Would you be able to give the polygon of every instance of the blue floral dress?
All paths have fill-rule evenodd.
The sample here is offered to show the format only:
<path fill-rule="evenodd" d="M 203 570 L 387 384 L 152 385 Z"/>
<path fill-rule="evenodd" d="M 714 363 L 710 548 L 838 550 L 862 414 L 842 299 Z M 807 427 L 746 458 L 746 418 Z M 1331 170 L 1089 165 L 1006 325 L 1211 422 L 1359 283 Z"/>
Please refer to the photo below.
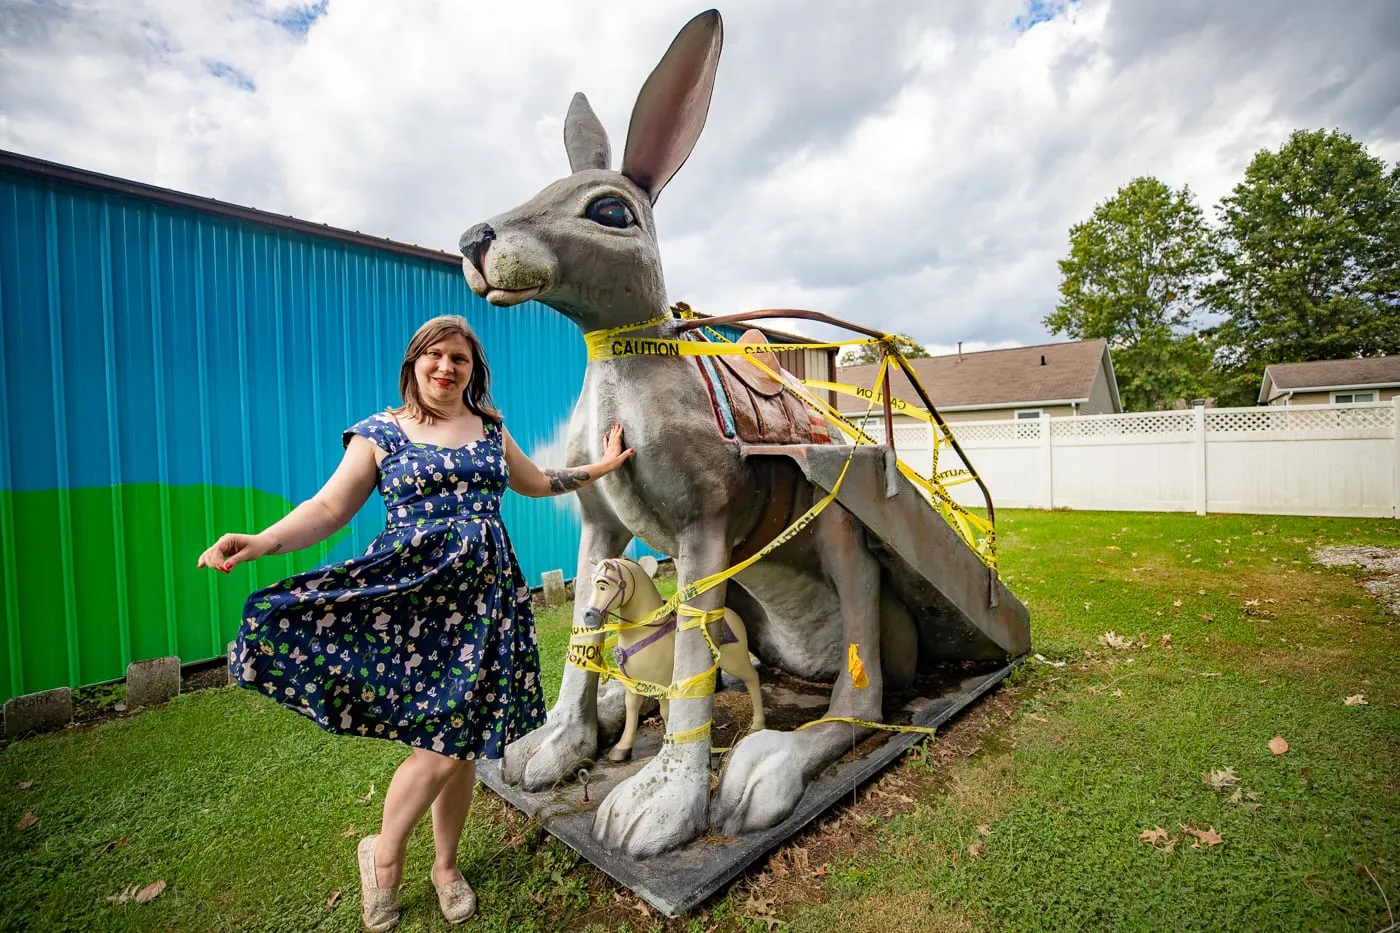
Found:
<path fill-rule="evenodd" d="M 297 575 L 250 595 L 228 663 L 236 680 L 311 718 L 327 731 L 388 739 L 460 759 L 499 758 L 505 745 L 545 722 L 537 646 L 529 593 L 500 518 L 499 505 L 508 480 L 501 426 L 484 419 L 485 438 L 455 449 L 410 442 L 392 416 L 380 412 L 344 431 L 345 445 L 358 433 L 385 450 L 378 486 L 387 510 L 387 525 L 361 557 Z"/>

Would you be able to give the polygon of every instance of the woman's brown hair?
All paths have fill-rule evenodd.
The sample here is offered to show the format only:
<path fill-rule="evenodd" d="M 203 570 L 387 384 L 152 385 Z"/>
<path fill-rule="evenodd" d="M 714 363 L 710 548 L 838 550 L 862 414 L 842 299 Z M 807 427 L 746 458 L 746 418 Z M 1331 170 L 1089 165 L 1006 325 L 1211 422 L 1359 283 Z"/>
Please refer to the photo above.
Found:
<path fill-rule="evenodd" d="M 490 396 L 490 372 L 481 343 L 465 318 L 457 315 L 443 315 L 429 320 L 419 327 L 408 343 L 400 370 L 399 389 L 404 405 L 393 411 L 397 414 L 405 413 L 421 423 L 430 424 L 446 415 L 422 399 L 415 375 L 415 363 L 429 347 L 450 336 L 461 336 L 469 343 L 472 355 L 472 371 L 468 386 L 463 390 L 463 401 L 468 408 L 482 418 L 499 424 L 503 421 Z"/>

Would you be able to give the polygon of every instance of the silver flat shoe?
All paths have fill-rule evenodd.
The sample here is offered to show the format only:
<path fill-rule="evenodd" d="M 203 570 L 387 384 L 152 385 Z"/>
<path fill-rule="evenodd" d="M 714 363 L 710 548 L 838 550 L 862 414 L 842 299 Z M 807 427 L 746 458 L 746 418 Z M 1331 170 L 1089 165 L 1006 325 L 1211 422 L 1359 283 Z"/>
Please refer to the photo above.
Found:
<path fill-rule="evenodd" d="M 457 924 L 465 921 L 475 914 L 477 903 L 474 891 L 463 878 L 441 885 L 435 885 L 442 914 L 449 923 Z"/>
<path fill-rule="evenodd" d="M 360 840 L 357 851 L 361 880 L 362 906 L 362 917 L 365 928 L 370 933 L 385 933 L 398 925 L 400 918 L 397 888 L 380 888 L 377 884 L 374 855 L 379 835 L 369 835 Z"/>

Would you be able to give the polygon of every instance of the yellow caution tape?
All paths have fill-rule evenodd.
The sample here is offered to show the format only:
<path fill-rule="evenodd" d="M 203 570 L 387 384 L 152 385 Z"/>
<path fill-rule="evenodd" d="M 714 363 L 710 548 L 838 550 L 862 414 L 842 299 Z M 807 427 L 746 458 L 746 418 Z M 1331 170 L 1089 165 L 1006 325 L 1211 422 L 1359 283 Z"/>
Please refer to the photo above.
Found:
<path fill-rule="evenodd" d="M 850 643 L 848 647 L 848 672 L 855 688 L 864 689 L 869 687 L 869 681 L 858 652 L 858 644 Z"/>
<path fill-rule="evenodd" d="M 666 317 L 659 317 L 650 320 L 608 329 L 587 332 L 584 336 L 590 361 L 635 356 L 687 357 L 713 355 L 729 355 L 752 356 L 773 351 L 769 344 L 739 344 L 735 343 L 707 344 L 694 341 L 665 338 L 641 338 L 623 336 L 635 331 L 660 325 L 672 319 Z M 881 338 L 864 338 L 849 341 L 782 344 L 781 350 L 829 349 L 880 344 Z"/>
<path fill-rule="evenodd" d="M 964 541 L 988 566 L 995 567 L 996 562 L 994 533 L 992 523 L 970 512 L 953 498 L 941 484 L 919 473 L 903 460 L 896 457 L 897 469 L 910 481 L 928 493 L 933 507 L 954 529 Z M 875 441 L 854 425 L 834 408 L 820 399 L 793 392 L 783 379 L 756 358 L 749 361 L 778 381 L 797 398 L 814 407 L 856 444 L 875 445 Z M 881 396 L 877 393 L 869 397 L 872 407 Z M 879 385 L 883 380 L 884 372 L 883 368 L 874 383 Z M 975 476 L 969 471 L 967 478 L 971 479 Z M 935 444 L 935 470 L 937 448 Z"/>
<path fill-rule="evenodd" d="M 925 727 L 914 725 L 901 725 L 875 722 L 847 717 L 836 717 L 832 716 L 814 720 L 797 727 L 796 732 L 807 728 L 828 723 L 847 723 L 883 731 L 917 733 L 932 736 L 936 734 L 936 729 L 932 727 Z"/>
<path fill-rule="evenodd" d="M 685 744 L 709 739 L 711 732 L 712 720 L 708 720 L 701 725 L 691 729 L 665 735 L 663 742 L 669 745 Z"/>

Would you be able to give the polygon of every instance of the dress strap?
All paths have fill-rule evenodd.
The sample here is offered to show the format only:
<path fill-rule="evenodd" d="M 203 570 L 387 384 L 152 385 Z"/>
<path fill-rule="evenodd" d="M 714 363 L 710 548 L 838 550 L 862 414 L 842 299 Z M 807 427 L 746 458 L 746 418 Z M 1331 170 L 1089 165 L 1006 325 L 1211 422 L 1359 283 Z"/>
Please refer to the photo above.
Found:
<path fill-rule="evenodd" d="M 373 414 L 345 430 L 342 435 L 343 444 L 348 447 L 352 437 L 356 435 L 365 437 L 388 454 L 394 453 L 410 442 L 391 412 L 385 411 Z"/>

